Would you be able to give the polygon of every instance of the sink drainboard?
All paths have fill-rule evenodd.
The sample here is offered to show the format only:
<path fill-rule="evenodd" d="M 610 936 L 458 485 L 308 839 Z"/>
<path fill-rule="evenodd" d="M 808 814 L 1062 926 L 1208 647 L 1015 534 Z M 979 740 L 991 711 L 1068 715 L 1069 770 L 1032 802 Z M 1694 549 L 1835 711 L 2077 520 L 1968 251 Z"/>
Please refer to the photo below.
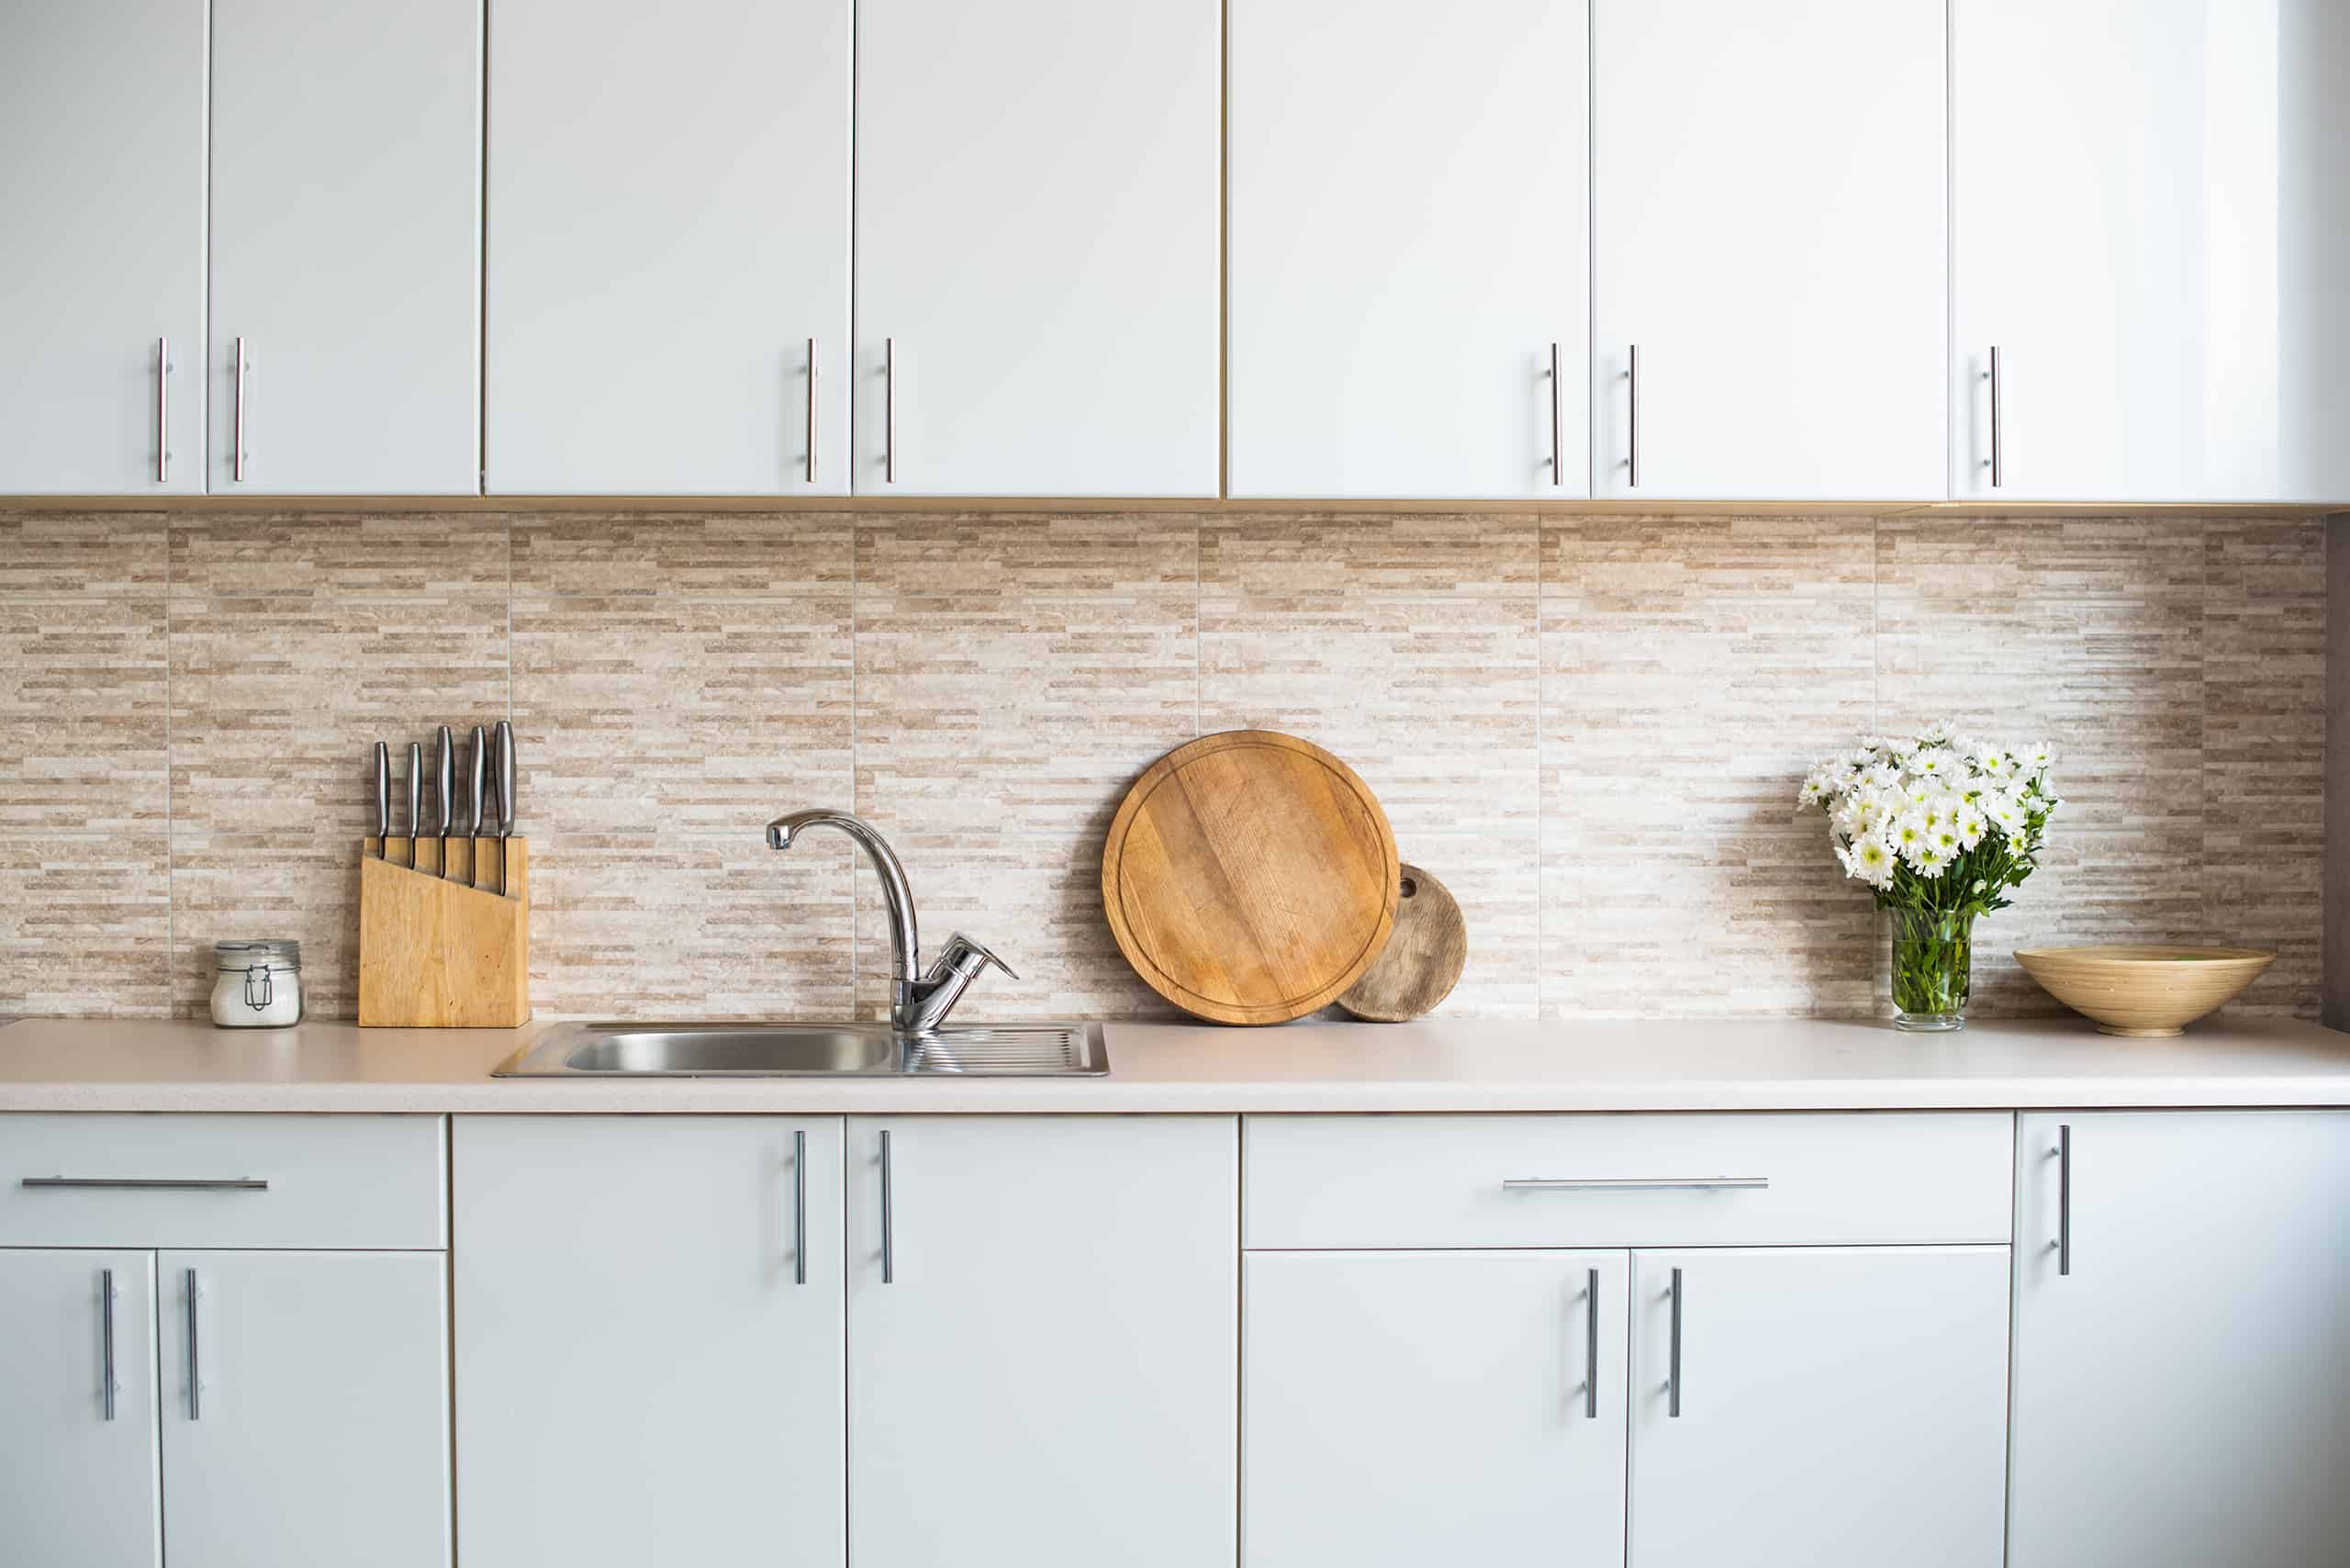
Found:
<path fill-rule="evenodd" d="M 955 1028 L 952 1034 L 908 1043 L 904 1070 L 912 1073 L 1066 1074 L 1085 1072 L 1090 1065 L 1085 1035 L 1080 1029 L 1059 1025 L 965 1025 Z"/>

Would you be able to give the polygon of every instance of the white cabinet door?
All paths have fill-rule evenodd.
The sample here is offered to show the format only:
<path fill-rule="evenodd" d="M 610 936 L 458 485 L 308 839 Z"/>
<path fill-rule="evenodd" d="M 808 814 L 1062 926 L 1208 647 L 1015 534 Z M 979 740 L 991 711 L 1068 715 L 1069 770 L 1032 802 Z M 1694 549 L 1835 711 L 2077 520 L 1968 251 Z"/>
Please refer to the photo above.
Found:
<path fill-rule="evenodd" d="M 1024 1568 L 1196 1568 L 1231 1562 L 1237 1519 L 1237 1129 L 1232 1118 L 1121 1116 L 937 1117 L 850 1120 L 848 1150 L 850 1553 L 851 1568 L 946 1568 L 947 1564 L 1016 1563 Z"/>
<path fill-rule="evenodd" d="M 2006 1450 L 2009 1249 L 1975 1247 L 1641 1251 L 1634 1253 L 1629 1568 L 2001 1568 Z"/>
<path fill-rule="evenodd" d="M 934 495 L 1214 495 L 1218 486 L 1220 37 L 1219 1 L 996 0 L 981 5 L 918 0 L 861 0 L 856 8 L 856 491 Z"/>
<path fill-rule="evenodd" d="M 1939 498 L 1944 491 L 1946 144 L 1945 0 L 1593 0 L 1595 495 L 1618 498 Z"/>
<path fill-rule="evenodd" d="M 213 107 L 208 466 L 214 493 L 479 493 L 481 0 L 212 0 Z M 244 352 L 241 417 L 239 342 Z M 245 461 L 235 459 L 241 427 Z"/>
<path fill-rule="evenodd" d="M 486 487 L 492 494 L 843 494 L 848 489 L 849 250 L 852 39 L 851 0 L 498 0 L 489 8 Z"/>
<path fill-rule="evenodd" d="M 1618 1568 L 1624 1558 L 1627 1255 L 1619 1251 L 1255 1252 L 1245 1260 L 1243 1568 L 1416 1568 L 1449 1562 L 1495 1568 Z"/>
<path fill-rule="evenodd" d="M 151 1568 L 160 1562 L 153 1258 L 148 1251 L 0 1250 L 0 1557 L 27 1568 Z M 104 1293 L 109 1279 L 115 1294 L 110 1305 Z M 108 1368 L 117 1385 L 107 1398 Z"/>
<path fill-rule="evenodd" d="M 2350 113 L 2340 86 L 2350 71 L 2350 11 L 2334 0 L 1952 0 L 1954 327 L 1950 492 L 1955 498 L 2342 501 L 2350 496 Z M 1999 357 L 1996 480 L 1990 359 Z"/>
<path fill-rule="evenodd" d="M 165 1536 L 172 1568 L 427 1568 L 451 1561 L 446 1259 L 441 1252 L 163 1251 L 160 1256 L 164 1375 L 161 1386 Z"/>
<path fill-rule="evenodd" d="M 2198 1568 L 2222 1562 L 2310 1568 L 2350 1562 L 2350 1114 L 2336 1112 L 2034 1113 L 2020 1119 L 2010 1562 L 2017 1568 L 2111 1562 L 2140 1568 Z M 2069 1142 L 2070 1224 L 2064 1217 Z"/>
<path fill-rule="evenodd" d="M 205 0 L 17 0 L 0 28 L 0 493 L 149 494 L 203 490 L 207 6 Z"/>
<path fill-rule="evenodd" d="M 1234 0 L 1229 8 L 1229 463 L 1231 493 L 1248 497 L 1578 498 L 1589 495 L 1587 14 L 1582 0 L 1501 0 L 1434 11 L 1414 0 Z"/>
<path fill-rule="evenodd" d="M 837 1118 L 490 1116 L 456 1118 L 453 1152 L 459 1547 L 467 1568 L 638 1568 L 650 1563 L 763 1563 L 774 1568 L 840 1568 L 845 1549 L 841 1125 Z"/>

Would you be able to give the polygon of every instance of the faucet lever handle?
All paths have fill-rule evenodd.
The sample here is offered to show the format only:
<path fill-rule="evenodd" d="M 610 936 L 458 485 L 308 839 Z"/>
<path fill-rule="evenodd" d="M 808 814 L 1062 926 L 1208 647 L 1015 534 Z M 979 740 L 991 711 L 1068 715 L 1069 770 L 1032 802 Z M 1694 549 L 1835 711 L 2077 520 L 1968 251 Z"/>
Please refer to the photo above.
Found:
<path fill-rule="evenodd" d="M 974 977 L 990 964 L 1014 981 L 1019 979 L 1017 973 L 997 955 L 958 930 L 952 934 L 942 946 L 934 965 L 934 972 L 957 971 Z"/>

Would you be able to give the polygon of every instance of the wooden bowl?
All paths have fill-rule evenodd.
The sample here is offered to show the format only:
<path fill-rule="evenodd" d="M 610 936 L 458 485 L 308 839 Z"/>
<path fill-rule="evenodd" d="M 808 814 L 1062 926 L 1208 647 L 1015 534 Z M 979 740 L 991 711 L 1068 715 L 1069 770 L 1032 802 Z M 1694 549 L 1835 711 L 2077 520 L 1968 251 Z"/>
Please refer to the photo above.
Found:
<path fill-rule="evenodd" d="M 2067 1006 L 2095 1021 L 2103 1033 L 2127 1036 L 2171 1036 L 2242 992 L 2275 958 L 2273 951 L 2186 945 L 2148 945 L 2059 947 L 2017 950 L 2014 957 L 2042 987 Z"/>

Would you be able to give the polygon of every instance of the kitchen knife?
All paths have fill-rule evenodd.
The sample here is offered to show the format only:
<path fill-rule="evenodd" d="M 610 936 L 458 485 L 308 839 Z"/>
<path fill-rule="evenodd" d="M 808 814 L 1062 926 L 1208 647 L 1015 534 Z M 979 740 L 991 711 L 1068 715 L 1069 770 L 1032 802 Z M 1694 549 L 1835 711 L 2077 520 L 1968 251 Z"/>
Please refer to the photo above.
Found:
<path fill-rule="evenodd" d="M 387 844 L 390 834 L 390 807 L 391 801 L 388 749 L 385 743 L 378 741 L 374 746 L 374 782 L 375 834 L 379 843 L 379 858 L 387 857 Z"/>
<path fill-rule="evenodd" d="M 439 844 L 438 875 L 446 879 L 447 840 L 453 821 L 453 800 L 454 785 L 453 739 L 450 726 L 443 724 L 438 727 L 435 778 L 436 785 L 436 807 Z"/>
<path fill-rule="evenodd" d="M 509 894 L 505 841 L 510 838 L 516 819 L 516 788 L 517 782 L 514 736 L 510 722 L 500 720 L 496 726 L 496 759 L 495 767 L 499 814 L 498 837 L 501 840 L 499 893 L 503 896 Z"/>
<path fill-rule="evenodd" d="M 407 782 L 407 820 L 410 847 L 408 864 L 413 869 L 417 862 L 417 844 L 422 812 L 423 761 L 421 745 L 411 741 L 408 747 Z"/>
<path fill-rule="evenodd" d="M 469 750 L 467 801 L 467 838 L 469 846 L 469 887 L 478 888 L 478 844 L 484 822 L 484 792 L 487 775 L 487 737 L 483 726 L 476 725 L 473 730 Z"/>

